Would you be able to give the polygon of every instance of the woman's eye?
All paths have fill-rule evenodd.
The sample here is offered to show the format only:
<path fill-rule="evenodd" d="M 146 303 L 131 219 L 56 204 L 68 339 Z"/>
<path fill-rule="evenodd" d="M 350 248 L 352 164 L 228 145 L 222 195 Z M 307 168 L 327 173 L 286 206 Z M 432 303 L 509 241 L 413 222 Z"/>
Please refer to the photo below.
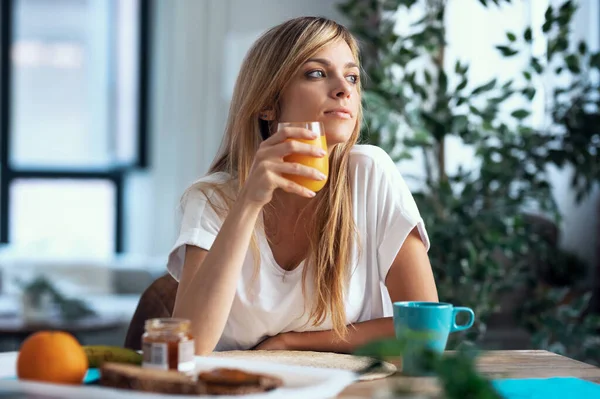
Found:
<path fill-rule="evenodd" d="M 320 78 L 325 77 L 325 73 L 321 70 L 315 70 L 307 73 L 306 76 L 313 78 Z"/>
<path fill-rule="evenodd" d="M 358 75 L 350 75 L 346 77 L 348 81 L 352 83 L 353 84 L 357 84 L 359 80 L 359 79 Z"/>

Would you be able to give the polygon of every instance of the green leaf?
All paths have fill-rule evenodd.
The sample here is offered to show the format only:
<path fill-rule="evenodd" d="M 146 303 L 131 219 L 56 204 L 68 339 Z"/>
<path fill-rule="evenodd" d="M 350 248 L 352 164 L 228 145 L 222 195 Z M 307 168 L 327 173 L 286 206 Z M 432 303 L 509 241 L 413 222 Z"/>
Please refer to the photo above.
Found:
<path fill-rule="evenodd" d="M 550 30 L 552 26 L 552 22 L 548 21 L 547 21 L 542 25 L 542 29 L 543 33 L 548 33 Z"/>
<path fill-rule="evenodd" d="M 503 56 L 508 57 L 514 56 L 514 55 L 518 54 L 518 51 L 511 48 L 507 46 L 496 46 L 497 49 L 501 52 Z"/>
<path fill-rule="evenodd" d="M 467 116 L 463 115 L 459 115 L 454 118 L 453 123 L 453 130 L 456 132 L 462 131 L 468 128 L 468 120 Z"/>
<path fill-rule="evenodd" d="M 482 115 L 481 111 L 477 108 L 471 105 L 470 107 L 469 105 L 469 108 L 470 112 L 476 115 L 480 116 Z"/>
<path fill-rule="evenodd" d="M 448 82 L 447 75 L 443 69 L 441 69 L 438 74 L 438 89 L 441 93 L 445 93 L 447 92 Z"/>
<path fill-rule="evenodd" d="M 432 78 L 430 72 L 427 70 L 425 70 L 424 73 L 425 82 L 429 85 L 431 85 L 432 81 Z"/>
<path fill-rule="evenodd" d="M 536 92 L 536 89 L 530 87 L 522 90 L 522 92 L 528 100 L 532 100 L 535 96 Z"/>
<path fill-rule="evenodd" d="M 517 119 L 521 120 L 524 119 L 530 115 L 530 112 L 527 110 L 523 109 L 519 109 L 512 112 L 511 115 L 512 116 Z"/>
<path fill-rule="evenodd" d="M 594 67 L 600 69 L 600 52 L 593 54 L 590 58 L 589 63 L 591 67 Z"/>
<path fill-rule="evenodd" d="M 529 26 L 524 32 L 523 36 L 525 41 L 528 43 L 531 43 L 532 41 L 532 30 Z"/>
<path fill-rule="evenodd" d="M 456 91 L 461 91 L 466 87 L 468 83 L 467 80 L 463 80 L 456 88 Z"/>
<path fill-rule="evenodd" d="M 563 88 L 555 88 L 554 91 L 554 96 L 557 97 L 567 92 L 567 89 Z"/>
<path fill-rule="evenodd" d="M 530 72 L 526 71 L 524 71 L 523 74 L 526 80 L 529 81 L 532 79 L 532 76 Z"/>
<path fill-rule="evenodd" d="M 549 5 L 546 10 L 544 16 L 545 20 L 548 21 L 552 21 L 554 20 L 553 13 L 553 7 L 550 5 Z"/>
<path fill-rule="evenodd" d="M 570 54 L 565 58 L 565 62 L 569 70 L 574 73 L 580 73 L 581 69 L 579 63 L 579 59 L 576 55 L 572 54 Z"/>
<path fill-rule="evenodd" d="M 538 58 L 532 57 L 530 61 L 530 63 L 533 69 L 539 74 L 540 74 L 543 72 L 543 68 L 542 66 L 537 59 Z"/>
<path fill-rule="evenodd" d="M 511 42 L 515 42 L 517 38 L 515 34 L 511 32 L 507 32 L 506 35 L 509 41 Z"/>
<path fill-rule="evenodd" d="M 356 356 L 362 356 L 371 357 L 377 359 L 383 359 L 393 357 L 400 357 L 404 352 L 409 342 L 413 344 L 420 342 L 426 342 L 432 337 L 432 333 L 417 331 L 407 330 L 401 333 L 401 339 L 391 338 L 380 339 L 371 341 L 366 344 L 361 346 L 355 350 L 352 354 Z"/>
<path fill-rule="evenodd" d="M 372 341 L 360 347 L 353 352 L 353 355 L 371 357 L 377 359 L 382 359 L 392 357 L 400 357 L 404 352 L 406 347 L 406 343 L 396 339 L 384 339 L 382 340 Z"/>
<path fill-rule="evenodd" d="M 472 92 L 471 94 L 474 95 L 482 93 L 490 90 L 495 87 L 497 79 L 495 78 L 487 82 L 487 83 L 475 88 Z"/>
<path fill-rule="evenodd" d="M 565 36 L 559 36 L 556 41 L 556 51 L 563 51 L 567 50 L 569 46 L 569 42 L 567 37 Z"/>
<path fill-rule="evenodd" d="M 584 55 L 587 53 L 587 46 L 585 42 L 583 41 L 581 41 L 578 46 L 578 50 L 579 54 Z"/>

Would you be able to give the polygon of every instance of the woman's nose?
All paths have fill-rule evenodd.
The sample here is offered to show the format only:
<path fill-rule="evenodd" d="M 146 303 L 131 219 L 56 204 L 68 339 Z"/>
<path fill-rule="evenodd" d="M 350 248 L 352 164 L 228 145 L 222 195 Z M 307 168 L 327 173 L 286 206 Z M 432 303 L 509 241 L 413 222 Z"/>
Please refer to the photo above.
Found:
<path fill-rule="evenodd" d="M 337 98 L 349 98 L 351 94 L 351 89 L 350 84 L 346 81 L 345 76 L 344 78 L 338 79 L 336 81 L 336 85 L 333 91 L 332 92 L 333 96 Z"/>

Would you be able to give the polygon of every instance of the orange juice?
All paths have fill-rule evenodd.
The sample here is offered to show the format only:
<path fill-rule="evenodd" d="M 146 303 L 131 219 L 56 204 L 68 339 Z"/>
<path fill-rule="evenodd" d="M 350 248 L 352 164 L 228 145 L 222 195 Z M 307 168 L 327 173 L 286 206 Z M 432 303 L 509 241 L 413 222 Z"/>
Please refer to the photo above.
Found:
<path fill-rule="evenodd" d="M 284 157 L 284 161 L 302 164 L 316 169 L 328 177 L 329 167 L 329 162 L 328 155 L 321 157 L 322 158 L 298 154 L 292 154 Z M 321 181 L 302 176 L 283 174 L 284 177 L 301 185 L 310 190 L 317 192 L 323 188 L 327 180 L 323 180 Z M 327 151 L 327 144 L 325 135 L 323 135 L 313 140 L 295 139 L 299 141 L 320 147 L 326 151 Z"/>

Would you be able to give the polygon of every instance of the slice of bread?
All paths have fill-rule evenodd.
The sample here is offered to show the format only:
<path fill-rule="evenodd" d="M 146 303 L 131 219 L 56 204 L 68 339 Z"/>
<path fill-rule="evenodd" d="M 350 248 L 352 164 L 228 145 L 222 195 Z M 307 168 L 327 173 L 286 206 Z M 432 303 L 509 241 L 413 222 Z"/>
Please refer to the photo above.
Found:
<path fill-rule="evenodd" d="M 245 393 L 262 392 L 272 390 L 283 385 L 283 381 L 279 378 L 274 376 L 248 372 L 236 369 L 224 368 L 220 368 L 205 372 L 199 373 L 197 381 L 206 383 L 209 393 L 218 394 L 234 394 L 238 390 Z"/>
<path fill-rule="evenodd" d="M 104 363 L 101 367 L 101 372 L 100 385 L 109 387 L 147 392 L 171 394 L 206 394 L 206 390 L 204 384 L 197 384 L 193 378 L 174 370 L 159 370 L 144 368 L 135 365 L 116 363 Z"/>
<path fill-rule="evenodd" d="M 217 368 L 210 371 L 199 373 L 197 378 L 172 370 L 159 370 L 144 368 L 135 365 L 115 363 L 104 363 L 101 367 L 100 385 L 107 387 L 157 393 L 197 395 L 240 395 L 270 391 L 283 385 L 283 381 L 277 377 L 269 375 L 248 372 L 236 369 L 224 368 Z"/>

